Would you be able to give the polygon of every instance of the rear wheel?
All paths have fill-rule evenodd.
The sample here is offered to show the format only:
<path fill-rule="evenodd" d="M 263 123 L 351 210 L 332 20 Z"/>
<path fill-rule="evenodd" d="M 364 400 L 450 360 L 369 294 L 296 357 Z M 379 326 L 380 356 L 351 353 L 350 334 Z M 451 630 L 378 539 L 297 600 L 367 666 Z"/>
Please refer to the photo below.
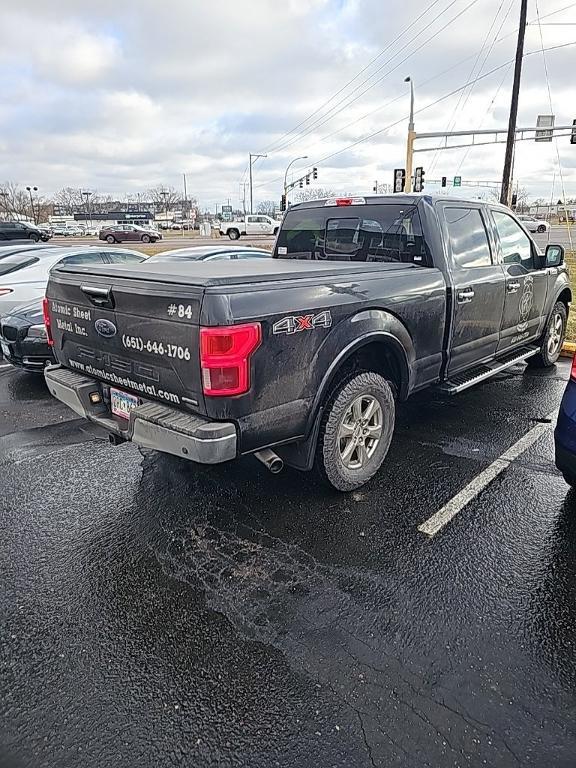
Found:
<path fill-rule="evenodd" d="M 110 244 L 112 244 L 116 242 L 115 238 L 113 235 L 110 235 L 106 236 L 106 241 Z"/>
<path fill-rule="evenodd" d="M 240 234 L 239 230 L 235 229 L 230 229 L 228 232 L 229 239 L 234 240 L 235 240 L 239 239 L 240 235 Z"/>
<path fill-rule="evenodd" d="M 560 354 L 565 337 L 567 317 L 567 313 L 566 306 L 561 302 L 557 302 L 554 306 L 547 325 L 546 331 L 542 339 L 540 350 L 538 354 L 528 359 L 528 364 L 533 367 L 545 368 L 555 364 Z"/>
<path fill-rule="evenodd" d="M 141 241 L 144 243 L 149 243 L 151 238 L 150 237 L 149 235 L 145 234 L 143 236 L 142 234 Z"/>
<path fill-rule="evenodd" d="M 324 412 L 316 452 L 316 468 L 323 480 L 338 491 L 351 491 L 364 485 L 378 471 L 389 449 L 395 422 L 395 407 L 392 386 L 381 376 L 372 372 L 364 372 L 344 381 L 334 392 Z"/>

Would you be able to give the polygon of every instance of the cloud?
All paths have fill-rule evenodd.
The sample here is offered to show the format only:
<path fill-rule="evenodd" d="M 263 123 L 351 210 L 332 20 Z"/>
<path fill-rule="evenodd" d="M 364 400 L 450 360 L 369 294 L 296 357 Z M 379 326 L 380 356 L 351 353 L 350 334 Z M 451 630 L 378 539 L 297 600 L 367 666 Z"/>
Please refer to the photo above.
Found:
<path fill-rule="evenodd" d="M 25 29 L 34 43 L 23 52 L 19 37 L 7 35 L 0 50 L 0 164 L 5 176 L 24 183 L 36 182 L 46 194 L 64 185 L 85 186 L 118 196 L 139 192 L 158 183 L 178 185 L 185 170 L 194 193 L 209 206 L 226 198 L 238 199 L 249 152 L 264 152 L 269 156 L 255 164 L 255 198 L 279 198 L 284 169 L 293 158 L 306 153 L 310 167 L 318 165 L 321 186 L 361 189 L 391 179 L 393 169 L 404 164 L 408 90 L 402 79 L 409 73 L 416 84 L 417 131 L 506 126 L 512 72 L 508 65 L 477 83 L 472 90 L 442 98 L 477 75 L 487 53 L 483 73 L 514 58 L 516 9 L 505 19 L 499 0 L 480 0 L 466 10 L 470 0 L 440 2 L 387 0 L 306 0 L 197 3 L 176 0 L 167 7 L 154 0 L 104 0 L 89 5 L 72 0 L 22 0 L 0 13 L 2 29 Z M 493 147 L 418 154 L 429 179 L 458 173 L 466 178 L 499 179 L 504 147 Z M 545 195 L 558 162 L 554 145 L 517 144 L 516 177 L 536 195 Z M 519 124 L 532 125 L 537 115 L 550 112 L 541 53 L 525 57 Z M 557 123 L 571 122 L 574 47 L 546 54 Z M 576 195 L 576 172 L 568 139 L 560 139 L 560 155 L 566 159 L 566 194 Z M 574 27 L 542 27 L 546 47 L 571 41 Z M 540 39 L 536 25 L 527 30 L 526 51 L 538 50 Z M 553 21 L 576 21 L 575 10 L 555 15 Z M 542 14 L 563 7 L 562 0 L 550 0 Z M 442 31 L 442 26 L 462 11 L 462 15 Z"/>

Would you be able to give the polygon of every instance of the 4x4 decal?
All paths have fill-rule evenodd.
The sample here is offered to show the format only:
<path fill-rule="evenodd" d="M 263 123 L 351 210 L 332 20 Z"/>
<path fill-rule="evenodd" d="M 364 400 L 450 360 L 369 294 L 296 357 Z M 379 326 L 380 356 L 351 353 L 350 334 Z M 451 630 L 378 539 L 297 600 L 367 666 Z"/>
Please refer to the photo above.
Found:
<path fill-rule="evenodd" d="M 298 332 L 320 328 L 329 328 L 332 324 L 332 319 L 330 311 L 324 311 L 316 315 L 312 314 L 285 317 L 275 323 L 272 328 L 273 334 L 293 334 Z"/>

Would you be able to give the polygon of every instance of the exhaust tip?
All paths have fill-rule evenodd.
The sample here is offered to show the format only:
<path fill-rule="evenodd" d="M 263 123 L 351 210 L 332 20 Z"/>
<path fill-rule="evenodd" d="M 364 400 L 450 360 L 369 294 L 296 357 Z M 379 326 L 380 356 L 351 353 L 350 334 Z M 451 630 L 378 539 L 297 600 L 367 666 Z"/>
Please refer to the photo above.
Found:
<path fill-rule="evenodd" d="M 273 460 L 272 460 L 269 466 L 269 469 L 271 473 L 276 474 L 282 471 L 283 467 L 283 462 L 279 457 Z"/>
<path fill-rule="evenodd" d="M 275 452 L 268 448 L 266 448 L 254 453 L 255 457 L 272 473 L 277 474 L 282 471 L 284 464 L 283 460 Z"/>

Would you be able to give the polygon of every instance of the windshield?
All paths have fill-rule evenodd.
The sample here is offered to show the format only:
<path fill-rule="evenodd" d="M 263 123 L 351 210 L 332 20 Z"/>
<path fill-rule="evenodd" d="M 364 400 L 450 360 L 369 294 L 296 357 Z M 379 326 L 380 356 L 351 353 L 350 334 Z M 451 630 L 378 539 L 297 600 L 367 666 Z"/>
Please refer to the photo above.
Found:
<path fill-rule="evenodd" d="M 428 263 L 419 216 L 415 205 L 380 204 L 334 207 L 321 207 L 296 209 L 287 213 L 278 237 L 274 257 L 284 259 L 332 260 L 341 261 Z"/>

